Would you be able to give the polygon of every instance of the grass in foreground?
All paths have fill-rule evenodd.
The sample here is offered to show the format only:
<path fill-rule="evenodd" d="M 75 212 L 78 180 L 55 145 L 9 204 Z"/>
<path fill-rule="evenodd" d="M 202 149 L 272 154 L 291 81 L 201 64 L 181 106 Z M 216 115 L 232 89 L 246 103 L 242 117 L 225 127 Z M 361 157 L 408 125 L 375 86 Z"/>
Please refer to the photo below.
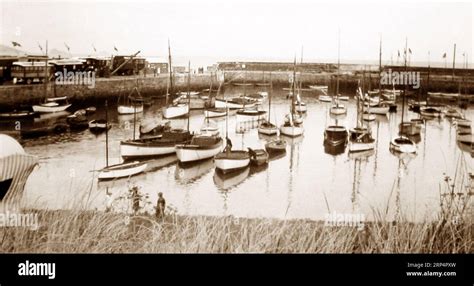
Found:
<path fill-rule="evenodd" d="M 471 220 L 454 223 L 444 219 L 435 222 L 417 223 L 404 222 L 400 223 L 382 222 L 366 223 L 364 229 L 360 231 L 353 227 L 329 227 L 320 222 L 305 220 L 236 219 L 229 217 L 206 217 L 202 216 L 192 217 L 169 215 L 163 220 L 158 220 L 151 216 L 138 216 L 128 219 L 127 215 L 120 214 L 86 211 L 52 211 L 43 210 L 35 212 L 39 215 L 40 228 L 36 230 L 16 227 L 0 227 L 0 252 L 21 253 L 136 253 L 209 253 L 353 253 L 474 253 L 474 228 Z"/>

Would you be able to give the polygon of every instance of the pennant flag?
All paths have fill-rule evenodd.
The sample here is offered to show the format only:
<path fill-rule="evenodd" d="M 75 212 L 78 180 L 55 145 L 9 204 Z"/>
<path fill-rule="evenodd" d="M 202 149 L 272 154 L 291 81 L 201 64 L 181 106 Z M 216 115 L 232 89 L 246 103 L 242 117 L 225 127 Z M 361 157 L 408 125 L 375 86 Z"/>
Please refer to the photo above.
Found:
<path fill-rule="evenodd" d="M 114 46 L 114 50 L 118 52 L 118 48 L 117 50 L 116 46 Z"/>
<path fill-rule="evenodd" d="M 408 49 L 410 54 L 412 54 L 412 52 L 410 48 Z"/>
<path fill-rule="evenodd" d="M 98 52 L 97 51 L 95 47 L 93 43 L 92 45 L 94 52 Z"/>
<path fill-rule="evenodd" d="M 11 42 L 14 48 L 15 47 L 22 47 L 20 46 L 22 45 L 17 42 L 13 41 Z"/>
<path fill-rule="evenodd" d="M 43 51 L 43 50 L 42 46 L 38 43 L 37 43 L 40 50 Z"/>
<path fill-rule="evenodd" d="M 446 53 L 444 53 L 442 57 L 442 58 L 446 58 Z"/>
<path fill-rule="evenodd" d="M 70 50 L 70 47 L 65 43 L 64 44 L 67 49 L 69 53 Z"/>
<path fill-rule="evenodd" d="M 400 57 L 400 51 L 398 49 L 398 57 Z"/>

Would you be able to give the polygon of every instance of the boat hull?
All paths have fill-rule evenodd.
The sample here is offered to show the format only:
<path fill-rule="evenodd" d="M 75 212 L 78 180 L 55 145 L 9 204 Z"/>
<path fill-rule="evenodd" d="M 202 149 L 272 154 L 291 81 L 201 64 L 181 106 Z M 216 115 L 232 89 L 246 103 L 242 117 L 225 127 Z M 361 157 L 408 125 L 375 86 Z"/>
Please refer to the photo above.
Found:
<path fill-rule="evenodd" d="M 129 106 L 121 105 L 117 107 L 118 114 L 124 115 L 125 114 L 131 114 L 143 112 L 143 106 L 139 106 L 133 107 L 135 106 Z"/>
<path fill-rule="evenodd" d="M 415 143 L 414 142 L 405 137 L 398 137 L 393 139 L 392 139 L 390 143 L 390 149 L 395 152 L 402 153 L 412 153 L 412 154 L 417 152 L 417 148 Z M 401 143 L 397 141 L 402 140 L 402 144 Z M 405 143 L 403 143 L 403 142 L 407 142 Z"/>
<path fill-rule="evenodd" d="M 107 167 L 99 171 L 98 178 L 100 180 L 108 180 L 120 178 L 133 176 L 143 172 L 146 168 L 148 164 L 139 164 L 138 162 L 134 162 L 132 163 L 120 164 Z"/>
<path fill-rule="evenodd" d="M 297 137 L 303 135 L 304 132 L 304 128 L 301 126 L 288 126 L 282 125 L 280 128 L 280 133 L 286 136 L 293 137 Z"/>
<path fill-rule="evenodd" d="M 221 151 L 222 147 L 222 138 L 219 142 L 211 146 L 207 146 L 203 147 L 198 145 L 184 144 L 186 145 L 176 145 L 176 153 L 179 161 L 183 163 L 198 161 L 214 157 L 216 155 Z"/>
<path fill-rule="evenodd" d="M 215 108 L 217 109 L 208 109 L 204 111 L 204 114 L 206 118 L 214 118 L 226 116 L 227 112 L 225 108 L 219 109 Z"/>
<path fill-rule="evenodd" d="M 247 153 L 247 158 L 234 159 L 224 158 L 220 158 L 216 157 L 214 160 L 217 169 L 222 172 L 225 173 L 231 172 L 240 169 L 247 167 L 250 163 L 250 159 Z M 222 153 L 220 154 L 224 154 L 226 153 Z"/>
<path fill-rule="evenodd" d="M 34 112 L 43 113 L 51 113 L 60 112 L 64 111 L 72 105 L 73 104 L 66 104 L 68 105 L 51 106 L 33 105 L 32 108 Z"/>
<path fill-rule="evenodd" d="M 224 108 L 235 109 L 248 108 L 255 107 L 256 105 L 256 103 L 245 103 L 247 104 L 236 103 L 231 101 L 227 101 L 220 99 L 215 99 L 215 108 Z"/>
<path fill-rule="evenodd" d="M 189 114 L 189 106 L 186 104 L 180 104 L 172 106 L 164 107 L 162 111 L 163 117 L 164 118 L 168 119 L 177 118 L 181 117 L 186 116 Z"/>
<path fill-rule="evenodd" d="M 161 156 L 175 153 L 175 143 L 165 144 L 162 146 L 154 146 L 151 143 L 149 146 L 143 145 L 133 144 L 129 144 L 125 142 L 120 142 L 120 153 L 123 158 L 135 158 L 142 157 Z"/>

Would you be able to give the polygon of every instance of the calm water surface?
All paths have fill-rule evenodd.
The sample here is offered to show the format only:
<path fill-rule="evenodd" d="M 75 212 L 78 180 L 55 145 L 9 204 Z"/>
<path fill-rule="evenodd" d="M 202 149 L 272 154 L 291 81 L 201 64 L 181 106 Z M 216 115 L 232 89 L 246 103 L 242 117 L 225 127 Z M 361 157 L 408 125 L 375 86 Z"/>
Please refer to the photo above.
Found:
<path fill-rule="evenodd" d="M 151 160 L 145 173 L 128 179 L 98 183 L 93 170 L 102 168 L 105 164 L 105 134 L 96 136 L 87 131 L 27 140 L 23 142 L 27 152 L 40 157 L 40 163 L 27 182 L 24 200 L 25 206 L 53 209 L 80 207 L 104 210 L 108 191 L 115 198 L 126 192 L 131 185 L 139 185 L 142 192 L 149 195 L 149 200 L 154 203 L 158 192 L 163 192 L 168 204 L 174 206 L 180 214 L 201 215 L 232 215 L 241 217 L 301 218 L 323 219 L 328 212 L 349 213 L 362 212 L 370 218 L 374 209 L 388 212 L 386 219 L 392 219 L 395 214 L 401 213 L 410 220 L 420 220 L 435 215 L 439 207 L 439 189 L 445 174 L 453 175 L 460 156 L 465 159 L 468 170 L 472 172 L 474 165 L 472 157 L 456 145 L 456 130 L 448 119 L 427 121 L 418 143 L 418 153 L 415 157 L 400 159 L 389 152 L 389 141 L 396 134 L 401 112 L 380 117 L 370 124 L 377 144 L 375 152 L 369 157 L 351 158 L 346 150 L 336 156 L 323 146 L 324 127 L 335 122 L 328 114 L 329 103 L 318 103 L 316 94 L 307 91 L 302 97 L 309 107 L 304 123 L 305 133 L 303 138 L 288 139 L 287 155 L 272 159 L 267 167 L 257 169 L 249 168 L 226 178 L 216 174 L 213 161 L 209 160 L 184 168 L 179 166 L 175 155 Z M 133 115 L 117 115 L 115 106 L 110 106 L 109 117 L 113 124 L 109 134 L 109 159 L 111 164 L 120 162 L 119 141 L 133 137 Z M 241 129 L 234 116 L 229 116 L 229 134 L 235 148 L 263 148 L 267 138 L 258 135 L 257 130 L 250 125 L 244 125 L 246 132 L 235 132 Z M 271 119 L 279 124 L 289 109 L 289 103 L 285 97 L 285 91 L 275 89 Z M 349 128 L 355 126 L 356 108 L 353 98 L 348 103 L 348 115 L 337 120 Z M 153 106 L 147 108 L 137 119 L 160 117 L 161 102 L 156 101 Z M 193 111 L 190 120 L 190 130 L 198 131 L 204 121 L 203 111 Z M 187 119 L 171 120 L 174 127 L 186 128 Z M 227 88 L 226 97 L 243 91 L 235 88 Z M 218 119 L 221 134 L 225 134 L 225 119 Z M 467 118 L 474 120 L 474 109 L 465 110 Z M 35 124 L 48 123 L 49 118 L 37 118 Z M 99 110 L 92 118 L 104 117 L 104 110 Z M 408 118 L 416 118 L 417 114 L 408 111 Z"/>

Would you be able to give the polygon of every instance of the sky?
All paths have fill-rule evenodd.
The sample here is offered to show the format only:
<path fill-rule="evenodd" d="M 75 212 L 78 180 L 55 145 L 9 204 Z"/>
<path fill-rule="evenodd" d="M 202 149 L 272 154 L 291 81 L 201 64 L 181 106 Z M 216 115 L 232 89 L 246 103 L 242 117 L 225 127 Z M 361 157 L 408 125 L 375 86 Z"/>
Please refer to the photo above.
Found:
<path fill-rule="evenodd" d="M 46 40 L 50 49 L 66 50 L 65 43 L 69 46 L 72 54 L 93 54 L 93 45 L 99 51 L 113 54 L 115 45 L 121 54 L 130 54 L 139 50 L 142 56 L 166 58 L 168 38 L 171 43 L 172 53 L 182 61 L 195 59 L 216 61 L 233 60 L 273 60 L 292 61 L 295 56 L 299 59 L 302 51 L 304 61 L 335 61 L 338 56 L 338 39 L 340 39 L 340 57 L 342 61 L 378 61 L 379 42 L 382 37 L 384 62 L 396 62 L 398 50 L 402 55 L 406 37 L 411 51 L 411 62 L 444 61 L 441 56 L 446 52 L 448 61 L 452 62 L 454 42 L 457 46 L 457 65 L 462 65 L 466 53 L 470 63 L 474 54 L 473 43 L 473 4 L 469 2 L 438 2 L 415 1 L 405 2 L 387 1 L 367 2 L 284 0 L 243 0 L 145 1 L 6 1 L 0 0 L 0 44 L 10 46 L 12 41 L 20 42 L 23 50 L 39 53 L 38 43 L 44 47 Z"/>

